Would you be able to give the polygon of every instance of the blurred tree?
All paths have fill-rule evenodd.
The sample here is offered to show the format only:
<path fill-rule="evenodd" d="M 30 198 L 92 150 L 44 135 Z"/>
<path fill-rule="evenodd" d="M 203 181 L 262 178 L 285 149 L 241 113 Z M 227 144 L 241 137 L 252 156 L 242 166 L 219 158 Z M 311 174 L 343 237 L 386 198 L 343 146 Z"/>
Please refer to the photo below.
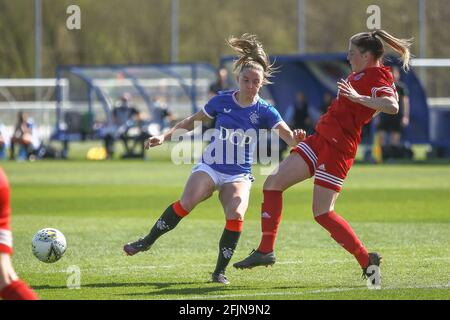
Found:
<path fill-rule="evenodd" d="M 34 21 L 34 7 L 32 1 L 11 1 L 1 0 L 0 3 L 0 64 L 0 77 L 29 77 L 34 75 L 34 56 L 33 43 L 34 35 L 33 31 Z"/>
<path fill-rule="evenodd" d="M 171 0 L 135 0 L 131 1 L 113 0 L 43 0 L 43 77 L 53 77 L 57 64 L 98 64 L 165 63 L 170 61 L 170 38 Z M 225 44 L 225 39 L 230 35 L 240 35 L 245 32 L 257 34 L 270 54 L 295 54 L 297 49 L 297 0 L 226 0 L 184 0 L 179 2 L 180 26 L 179 62 L 203 61 L 218 65 L 221 55 L 233 53 Z M 381 7 L 381 27 L 400 37 L 415 37 L 412 53 L 418 53 L 418 0 L 342 0 L 338 1 L 320 0 L 306 0 L 306 49 L 308 53 L 346 51 L 348 38 L 354 33 L 366 30 L 367 6 L 374 4 Z M 0 77 L 34 77 L 34 0 L 0 0 Z M 450 51 L 448 31 L 450 23 L 450 7 L 447 0 L 429 0 L 427 4 L 427 57 L 450 57 Z M 445 92 L 450 85 L 449 72 L 442 70 L 431 70 L 431 90 Z M 71 3 L 81 7 L 81 30 L 67 30 L 66 25 L 66 9 Z"/>

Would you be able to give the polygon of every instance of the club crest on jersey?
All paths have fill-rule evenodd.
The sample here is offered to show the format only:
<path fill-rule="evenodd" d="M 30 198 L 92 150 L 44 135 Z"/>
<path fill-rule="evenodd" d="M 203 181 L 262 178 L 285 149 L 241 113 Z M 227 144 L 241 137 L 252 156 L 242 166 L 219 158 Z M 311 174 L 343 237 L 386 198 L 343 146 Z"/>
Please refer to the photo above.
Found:
<path fill-rule="evenodd" d="M 256 112 L 251 112 L 249 118 L 250 118 L 250 122 L 253 124 L 257 124 L 259 120 L 259 116 L 257 112 L 255 111 Z"/>
<path fill-rule="evenodd" d="M 356 81 L 360 80 L 365 74 L 363 71 L 362 73 L 360 73 L 354 76 L 353 80 Z"/>

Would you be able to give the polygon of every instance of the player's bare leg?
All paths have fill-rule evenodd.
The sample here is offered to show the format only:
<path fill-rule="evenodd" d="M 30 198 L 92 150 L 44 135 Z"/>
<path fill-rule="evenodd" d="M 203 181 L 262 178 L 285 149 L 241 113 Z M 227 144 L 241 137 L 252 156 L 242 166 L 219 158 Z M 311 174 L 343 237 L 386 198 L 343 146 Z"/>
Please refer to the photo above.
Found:
<path fill-rule="evenodd" d="M 201 171 L 199 171 L 192 173 L 186 184 L 182 195 L 180 201 L 181 206 L 188 212 L 192 211 L 195 207 L 198 204 L 212 196 L 215 189 L 215 184 L 211 177 L 205 172 Z"/>
<path fill-rule="evenodd" d="M 11 300 L 34 300 L 38 299 L 34 291 L 24 282 L 19 278 L 13 268 L 10 255 L 12 254 L 12 237 L 10 229 L 10 215 L 11 211 L 10 200 L 10 188 L 8 180 L 2 168 L 0 166 L 0 299 Z"/>
<path fill-rule="evenodd" d="M 310 177 L 311 173 L 308 165 L 298 153 L 294 152 L 281 162 L 277 170 L 267 178 L 264 184 L 264 197 L 261 216 L 262 236 L 260 244 L 257 250 L 253 250 L 247 258 L 234 264 L 233 266 L 240 269 L 246 269 L 258 266 L 266 266 L 273 265 L 276 260 L 274 253 L 274 248 L 278 227 L 281 219 L 282 209 L 282 192 L 294 185 Z"/>
<path fill-rule="evenodd" d="M 37 300 L 38 298 L 35 292 L 24 282 L 18 277 L 12 265 L 10 255 L 7 253 L 0 252 L 0 299 L 11 300 Z"/>
<path fill-rule="evenodd" d="M 1 291 L 10 284 L 18 279 L 18 277 L 12 266 L 11 259 L 9 254 L 0 252 L 0 291 Z"/>
<path fill-rule="evenodd" d="M 160 236 L 175 228 L 178 223 L 199 203 L 210 197 L 214 191 L 215 187 L 214 181 L 211 178 L 207 173 L 200 171 L 192 173 L 187 182 L 181 199 L 170 205 L 163 213 L 157 221 L 147 236 L 136 241 L 126 244 L 123 249 L 126 254 L 130 256 L 143 251 L 147 251 Z"/>
<path fill-rule="evenodd" d="M 335 203 L 339 195 L 339 192 L 317 185 L 314 185 L 313 200 L 312 207 L 313 213 L 315 218 L 320 215 L 334 210 Z"/>
<path fill-rule="evenodd" d="M 219 252 L 216 267 L 212 275 L 212 281 L 225 284 L 229 284 L 229 282 L 225 275 L 226 268 L 233 255 L 241 234 L 245 213 L 248 207 L 248 203 L 250 194 L 250 187 L 249 182 L 235 182 L 233 183 L 226 183 L 220 188 L 219 198 L 223 207 L 226 219 L 226 223 L 219 244 Z"/>

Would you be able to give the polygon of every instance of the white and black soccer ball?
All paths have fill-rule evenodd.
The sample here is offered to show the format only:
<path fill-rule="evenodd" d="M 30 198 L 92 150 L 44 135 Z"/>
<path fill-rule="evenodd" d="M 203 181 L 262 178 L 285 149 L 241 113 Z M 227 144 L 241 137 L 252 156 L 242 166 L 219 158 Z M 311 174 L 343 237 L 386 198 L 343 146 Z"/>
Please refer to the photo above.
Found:
<path fill-rule="evenodd" d="M 39 230 L 34 236 L 32 240 L 32 251 L 35 256 L 41 261 L 47 263 L 53 263 L 59 260 L 64 254 L 66 250 L 67 246 L 66 240 L 64 235 L 59 230 L 52 228 L 44 228 L 46 229 Z"/>

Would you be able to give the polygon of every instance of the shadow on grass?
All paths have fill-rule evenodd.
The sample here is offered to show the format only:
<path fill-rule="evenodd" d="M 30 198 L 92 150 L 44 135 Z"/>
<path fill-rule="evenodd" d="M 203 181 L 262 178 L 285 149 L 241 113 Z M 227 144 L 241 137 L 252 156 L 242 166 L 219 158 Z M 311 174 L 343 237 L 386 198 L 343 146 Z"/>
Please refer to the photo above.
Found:
<path fill-rule="evenodd" d="M 175 296 L 186 295 L 202 295 L 215 292 L 220 293 L 225 293 L 230 291 L 240 290 L 251 291 L 255 290 L 259 291 L 263 288 L 254 288 L 247 286 L 238 286 L 234 285 L 230 286 L 226 286 L 210 282 L 205 282 L 200 281 L 196 282 L 167 282 L 163 283 L 147 282 L 114 283 L 101 283 L 81 284 L 81 289 L 87 288 L 91 289 L 112 288 L 150 288 L 154 290 L 148 292 L 124 293 L 119 293 L 114 295 L 127 297 L 148 296 L 177 295 Z M 32 287 L 34 290 L 48 290 L 69 289 L 65 286 L 37 285 Z"/>
<path fill-rule="evenodd" d="M 155 296 L 172 295 L 176 296 L 191 295 L 204 295 L 209 293 L 220 292 L 228 291 L 228 288 L 223 285 L 217 285 L 213 286 L 198 287 L 200 286 L 188 288 L 170 288 L 164 289 L 157 291 L 146 292 L 136 293 L 132 293 L 116 294 L 124 297 L 130 297 L 130 298 L 139 296 L 143 297 L 148 296 L 148 297 Z M 197 283 L 197 285 L 201 285 L 201 283 Z"/>
<path fill-rule="evenodd" d="M 337 288 L 334 286 L 325 286 L 312 288 L 307 286 L 293 286 L 277 287 L 279 286 L 269 287 L 233 286 L 214 285 L 216 286 L 209 286 L 190 288 L 168 288 L 157 291 L 136 293 L 132 293 L 116 294 L 117 296 L 128 297 L 131 299 L 134 297 L 139 297 L 151 299 L 152 296 L 167 296 L 171 300 L 170 296 L 174 296 L 174 298 L 191 299 L 198 299 L 196 298 L 206 299 L 210 298 L 217 299 L 238 299 L 243 298 L 258 299 L 255 297 L 265 297 L 271 299 L 293 299 L 297 296 L 300 297 L 306 295 L 319 293 L 323 294 L 350 291 L 367 290 L 367 288 L 363 286 L 359 287 L 347 287 Z M 210 296 L 211 292 L 214 294 Z"/>
<path fill-rule="evenodd" d="M 256 287 L 249 285 L 231 285 L 227 286 L 220 284 L 209 282 L 197 282 L 195 285 L 187 288 L 174 287 L 168 286 L 158 291 L 134 293 L 128 293 L 120 294 L 118 295 L 131 297 L 146 296 L 154 296 L 156 295 L 161 296 L 165 295 L 184 296 L 189 299 L 189 296 L 200 296 L 205 295 L 205 299 L 209 293 L 226 294 L 231 294 L 229 295 L 238 294 L 239 296 L 239 292 L 244 292 L 250 294 L 254 293 L 256 297 L 260 293 L 264 294 L 271 290 L 280 290 L 276 287 Z M 306 289 L 306 286 L 294 286 L 289 289 Z M 173 283 L 174 286 L 181 284 L 179 283 Z"/>
<path fill-rule="evenodd" d="M 111 293 L 112 296 L 121 297 L 125 299 L 141 298 L 146 299 L 152 299 L 152 297 L 159 299 L 163 296 L 178 298 L 185 297 L 186 299 L 202 297 L 208 298 L 210 294 L 222 295 L 226 299 L 227 297 L 235 299 L 242 295 L 247 297 L 268 296 L 277 299 L 284 299 L 298 295 L 299 296 L 316 293 L 334 293 L 343 291 L 364 290 L 365 286 L 357 287 L 346 287 L 326 286 L 328 285 L 310 287 L 305 285 L 279 286 L 274 286 L 264 287 L 248 285 L 234 285 L 226 286 L 210 282 L 205 282 L 200 281 L 196 282 L 170 282 L 158 283 L 152 282 L 108 283 L 94 283 L 81 285 L 81 289 L 86 288 L 94 289 L 103 288 L 130 288 L 151 289 L 151 291 L 126 293 Z M 39 290 L 67 289 L 67 286 L 57 286 L 43 285 L 41 286 L 33 286 L 33 289 Z M 286 291 L 289 292 L 285 297 Z"/>
<path fill-rule="evenodd" d="M 155 287 L 155 289 L 161 289 L 175 285 L 193 285 L 199 283 L 193 282 L 188 282 L 166 283 L 161 283 L 141 282 L 136 283 L 99 283 L 85 284 L 81 284 L 81 288 L 109 288 L 132 287 Z M 36 285 L 38 286 L 32 286 L 33 289 L 39 290 L 43 290 L 50 289 L 50 290 L 57 289 L 68 289 L 68 287 L 66 286 Z"/>

